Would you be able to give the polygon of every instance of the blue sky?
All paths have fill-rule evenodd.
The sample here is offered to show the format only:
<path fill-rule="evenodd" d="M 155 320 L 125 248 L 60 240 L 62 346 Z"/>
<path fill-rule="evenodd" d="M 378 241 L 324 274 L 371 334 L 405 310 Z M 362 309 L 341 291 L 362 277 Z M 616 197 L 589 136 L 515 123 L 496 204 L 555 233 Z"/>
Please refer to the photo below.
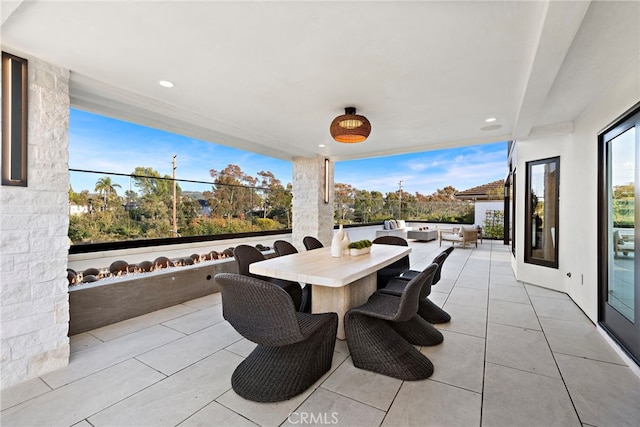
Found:
<path fill-rule="evenodd" d="M 237 164 L 245 173 L 255 177 L 260 170 L 270 171 L 285 184 L 291 182 L 292 170 L 291 162 L 210 143 L 77 110 L 71 108 L 69 144 L 69 168 L 131 174 L 137 166 L 151 167 L 163 175 L 172 175 L 172 155 L 177 155 L 177 178 L 200 181 L 211 181 L 209 169 L 222 170 L 229 164 Z M 506 173 L 507 142 L 496 143 L 378 158 L 337 162 L 335 166 L 335 182 L 346 183 L 360 190 L 377 190 L 384 193 L 398 190 L 398 182 L 402 180 L 403 190 L 412 193 L 430 194 L 448 185 L 463 190 L 503 178 Z M 78 192 L 86 188 L 93 193 L 96 181 L 105 175 L 71 172 L 71 187 Z M 111 176 L 112 180 L 121 185 L 120 195 L 129 188 L 130 183 L 127 177 Z M 182 190 L 210 190 L 211 186 L 181 183 Z"/>

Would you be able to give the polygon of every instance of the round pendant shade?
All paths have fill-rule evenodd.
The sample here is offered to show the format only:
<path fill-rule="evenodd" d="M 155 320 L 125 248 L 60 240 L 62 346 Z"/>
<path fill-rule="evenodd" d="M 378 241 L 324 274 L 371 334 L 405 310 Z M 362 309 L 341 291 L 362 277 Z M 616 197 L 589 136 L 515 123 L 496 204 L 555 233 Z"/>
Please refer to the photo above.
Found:
<path fill-rule="evenodd" d="M 330 126 L 330 134 L 337 142 L 346 143 L 358 143 L 366 140 L 371 131 L 371 125 L 369 121 L 366 117 L 356 114 L 356 109 L 353 107 L 347 107 L 345 110 L 345 114 L 337 117 L 333 120 Z"/>

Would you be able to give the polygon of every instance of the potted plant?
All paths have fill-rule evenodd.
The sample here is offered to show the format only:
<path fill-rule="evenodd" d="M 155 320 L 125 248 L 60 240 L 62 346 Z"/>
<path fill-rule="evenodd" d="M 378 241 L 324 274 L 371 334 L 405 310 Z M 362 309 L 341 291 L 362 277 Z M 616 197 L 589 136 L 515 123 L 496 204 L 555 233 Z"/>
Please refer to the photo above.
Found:
<path fill-rule="evenodd" d="M 358 241 L 352 242 L 348 245 L 349 251 L 350 256 L 356 256 L 366 254 L 370 252 L 372 244 L 372 242 L 368 240 L 360 240 Z"/>

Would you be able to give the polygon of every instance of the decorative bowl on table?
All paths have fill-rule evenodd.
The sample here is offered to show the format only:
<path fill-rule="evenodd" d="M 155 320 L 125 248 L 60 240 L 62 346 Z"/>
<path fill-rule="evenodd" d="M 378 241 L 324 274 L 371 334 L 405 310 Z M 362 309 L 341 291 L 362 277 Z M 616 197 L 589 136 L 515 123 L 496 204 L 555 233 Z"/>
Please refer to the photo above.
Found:
<path fill-rule="evenodd" d="M 361 240 L 359 241 L 351 242 L 348 247 L 349 249 L 349 254 L 352 256 L 357 256 L 366 254 L 370 253 L 372 242 L 368 240 Z"/>
<path fill-rule="evenodd" d="M 368 248 L 363 248 L 359 249 L 355 248 L 350 248 L 349 251 L 349 255 L 352 256 L 357 256 L 366 254 L 370 253 L 371 247 L 366 247 Z"/>

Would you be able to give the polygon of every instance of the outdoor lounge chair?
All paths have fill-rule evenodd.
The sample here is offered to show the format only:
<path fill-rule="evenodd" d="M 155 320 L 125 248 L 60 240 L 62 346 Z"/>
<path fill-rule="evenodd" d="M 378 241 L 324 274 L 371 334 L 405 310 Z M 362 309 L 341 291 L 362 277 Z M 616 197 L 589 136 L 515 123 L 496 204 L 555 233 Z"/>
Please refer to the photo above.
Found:
<path fill-rule="evenodd" d="M 312 299 L 312 288 L 310 284 L 306 284 L 302 288 L 301 305 L 300 303 L 299 311 L 307 313 L 311 313 Z M 284 256 L 296 253 L 299 251 L 289 242 L 284 240 L 276 240 L 274 243 L 274 250 L 278 256 Z"/>
<path fill-rule="evenodd" d="M 433 374 L 433 366 L 430 360 L 405 339 L 390 325 L 394 322 L 406 322 L 416 316 L 421 289 L 428 279 L 428 272 L 422 272 L 408 283 L 400 298 L 379 292 L 374 293 L 365 304 L 351 309 L 345 314 L 345 329 L 347 342 L 354 366 L 363 369 L 404 380 L 418 380 L 427 378 Z"/>
<path fill-rule="evenodd" d="M 410 260 L 408 255 L 377 271 L 377 290 L 384 288 L 392 278 L 396 277 L 409 270 L 410 266 Z M 389 235 L 378 237 L 371 243 L 378 244 L 382 244 L 402 246 L 408 246 L 408 242 L 401 237 Z"/>
<path fill-rule="evenodd" d="M 477 228 L 472 228 L 463 226 L 459 228 L 454 228 L 451 230 L 439 230 L 439 243 L 442 247 L 442 241 L 451 241 L 452 245 L 457 242 L 461 244 L 462 248 L 466 248 L 467 243 L 474 243 L 477 249 L 477 242 L 479 233 Z"/>
<path fill-rule="evenodd" d="M 218 273 L 215 278 L 222 290 L 223 317 L 244 337 L 258 345 L 237 367 L 232 374 L 231 383 L 233 390 L 239 395 L 250 400 L 260 402 L 273 402 L 287 400 L 305 391 L 330 369 L 335 345 L 338 321 L 337 313 L 309 314 L 296 312 L 290 298 L 283 289 L 269 282 L 246 276 L 229 273 Z"/>
<path fill-rule="evenodd" d="M 285 290 L 291 297 L 296 308 L 300 310 L 302 299 L 302 288 L 298 282 L 284 280 L 266 277 L 250 273 L 249 270 L 249 265 L 255 262 L 262 261 L 266 259 L 264 255 L 256 248 L 248 245 L 239 245 L 234 248 L 233 253 L 238 266 L 238 271 L 240 275 L 256 278 L 276 284 Z"/>
<path fill-rule="evenodd" d="M 635 234 L 633 229 L 624 229 L 622 230 L 615 230 L 613 234 L 613 242 L 614 258 L 618 259 L 620 251 L 625 257 L 631 252 L 635 252 Z"/>
<path fill-rule="evenodd" d="M 310 250 L 322 248 L 325 246 L 316 238 L 311 236 L 305 236 L 303 239 L 303 243 L 306 249 Z"/>

